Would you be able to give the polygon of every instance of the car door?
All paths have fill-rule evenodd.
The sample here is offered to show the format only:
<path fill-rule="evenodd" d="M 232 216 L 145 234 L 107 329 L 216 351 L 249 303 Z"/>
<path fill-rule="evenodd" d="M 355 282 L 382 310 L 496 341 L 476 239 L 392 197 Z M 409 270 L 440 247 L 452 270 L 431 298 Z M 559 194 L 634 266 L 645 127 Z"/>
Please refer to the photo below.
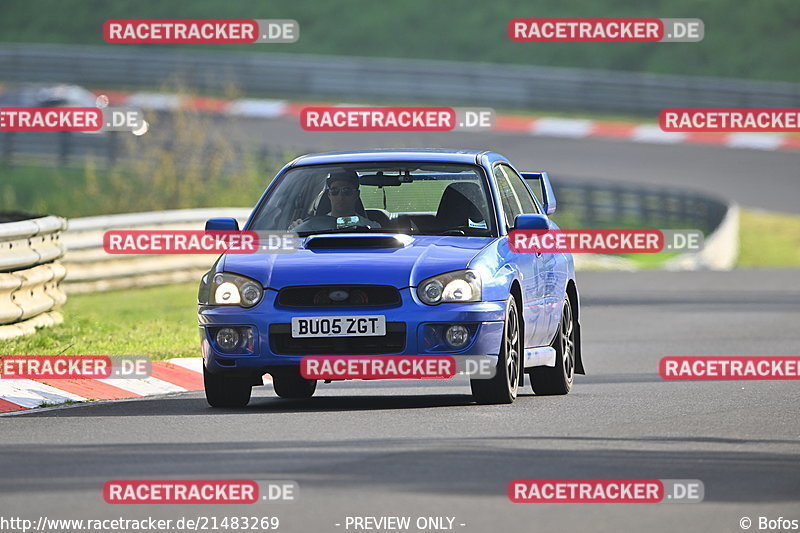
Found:
<path fill-rule="evenodd" d="M 546 345 L 550 343 L 560 322 L 561 306 L 564 299 L 564 289 L 566 285 L 566 274 L 565 265 L 562 253 L 543 253 L 538 255 L 539 259 L 537 277 L 542 293 L 542 298 L 540 303 L 543 315 L 540 322 L 542 328 L 536 331 L 541 333 L 537 339 L 538 345 Z M 509 176 L 517 194 L 533 203 L 535 212 L 541 214 L 543 213 L 531 192 L 532 187 L 512 168 L 508 168 Z"/>
<path fill-rule="evenodd" d="M 540 341 L 545 335 L 548 325 L 542 322 L 547 320 L 547 315 L 543 313 L 542 304 L 544 296 L 543 285 L 540 281 L 541 259 L 540 254 L 532 253 L 512 254 L 513 261 L 517 266 L 522 275 L 521 286 L 523 297 L 522 307 L 525 326 L 524 347 L 533 347 L 543 345 Z M 494 166 L 494 173 L 504 213 L 504 221 L 508 231 L 512 228 L 516 217 L 520 214 L 533 214 L 540 213 L 528 191 L 527 195 L 519 195 L 512 179 L 516 173 L 507 165 L 501 163 Z"/>

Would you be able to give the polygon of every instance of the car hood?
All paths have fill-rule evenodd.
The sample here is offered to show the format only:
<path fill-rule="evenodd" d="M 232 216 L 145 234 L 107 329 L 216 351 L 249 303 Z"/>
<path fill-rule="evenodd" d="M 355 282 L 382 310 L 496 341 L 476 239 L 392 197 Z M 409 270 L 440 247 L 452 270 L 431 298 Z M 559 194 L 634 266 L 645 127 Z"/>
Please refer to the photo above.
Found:
<path fill-rule="evenodd" d="M 414 286 L 428 277 L 450 271 L 466 268 L 470 262 L 480 251 L 495 239 L 488 237 L 440 236 L 399 236 L 388 234 L 337 234 L 312 237 L 301 239 L 301 248 L 289 253 L 267 254 L 225 254 L 220 270 L 241 274 L 259 281 L 265 288 L 280 289 L 286 286 L 328 284 L 374 284 L 389 285 L 399 288 Z M 400 242 L 391 247 L 374 247 L 380 238 L 387 243 L 397 238 Z"/>

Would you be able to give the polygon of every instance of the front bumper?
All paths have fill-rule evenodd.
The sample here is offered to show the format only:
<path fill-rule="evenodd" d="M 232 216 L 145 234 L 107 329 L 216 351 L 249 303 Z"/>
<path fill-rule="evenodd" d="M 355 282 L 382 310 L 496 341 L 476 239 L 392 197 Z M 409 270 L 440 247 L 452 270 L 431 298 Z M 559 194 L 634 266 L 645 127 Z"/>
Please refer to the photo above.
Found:
<path fill-rule="evenodd" d="M 285 354 L 276 346 L 276 337 L 269 332 L 284 329 L 295 316 L 385 315 L 387 324 L 403 324 L 405 332 L 401 350 L 396 342 L 388 352 L 374 355 L 406 355 L 497 356 L 501 345 L 506 301 L 465 303 L 452 303 L 428 306 L 418 300 L 412 288 L 401 289 L 401 304 L 392 307 L 288 308 L 276 306 L 277 291 L 265 290 L 263 300 L 256 306 L 247 310 L 236 306 L 200 306 L 198 316 L 203 356 L 206 368 L 212 373 L 251 374 L 263 373 L 276 366 L 298 366 L 304 354 Z M 223 326 L 252 328 L 255 336 L 253 354 L 227 353 L 218 348 L 210 333 Z M 439 325 L 464 324 L 471 331 L 470 340 L 464 348 L 456 349 L 435 342 L 431 332 Z M 357 355 L 334 350 L 332 341 L 327 355 Z"/>

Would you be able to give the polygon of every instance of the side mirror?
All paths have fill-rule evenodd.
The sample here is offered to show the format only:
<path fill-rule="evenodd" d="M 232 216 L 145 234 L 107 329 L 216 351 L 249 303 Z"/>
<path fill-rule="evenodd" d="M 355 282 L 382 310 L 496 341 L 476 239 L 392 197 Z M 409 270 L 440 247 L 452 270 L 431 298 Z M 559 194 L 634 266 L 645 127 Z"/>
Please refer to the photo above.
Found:
<path fill-rule="evenodd" d="M 212 218 L 207 221 L 205 225 L 205 231 L 238 231 L 239 229 L 238 221 L 233 218 Z"/>
<path fill-rule="evenodd" d="M 514 227 L 515 230 L 546 230 L 550 229 L 548 218 L 544 215 L 538 214 L 521 214 L 516 217 Z"/>
<path fill-rule="evenodd" d="M 522 177 L 524 178 L 535 194 L 540 191 L 539 198 L 544 208 L 545 214 L 550 215 L 556 211 L 557 202 L 553 190 L 546 172 L 538 172 L 534 173 L 522 173 Z"/>

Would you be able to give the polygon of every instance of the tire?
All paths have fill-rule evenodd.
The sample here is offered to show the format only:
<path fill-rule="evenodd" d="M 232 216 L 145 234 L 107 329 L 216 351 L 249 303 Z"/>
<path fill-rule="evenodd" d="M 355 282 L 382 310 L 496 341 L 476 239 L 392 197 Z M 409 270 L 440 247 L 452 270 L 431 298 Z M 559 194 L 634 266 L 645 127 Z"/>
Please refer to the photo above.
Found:
<path fill-rule="evenodd" d="M 510 295 L 507 301 L 507 308 L 503 331 L 503 337 L 495 375 L 492 379 L 470 379 L 472 393 L 477 403 L 482 404 L 510 404 L 516 399 L 519 383 L 519 374 L 521 367 L 522 341 L 521 337 L 520 316 L 514 296 Z"/>
<path fill-rule="evenodd" d="M 576 359 L 575 350 L 575 331 L 574 314 L 568 294 L 565 298 L 558 330 L 551 344 L 556 353 L 556 363 L 554 367 L 539 366 L 532 369 L 530 376 L 533 390 L 536 395 L 563 395 L 569 393 L 573 384 Z"/>
<path fill-rule="evenodd" d="M 250 400 L 252 390 L 251 379 L 238 377 L 227 376 L 223 374 L 215 374 L 208 372 L 204 365 L 203 370 L 205 392 L 207 401 L 210 406 L 216 408 L 237 408 L 246 406 Z"/>
<path fill-rule="evenodd" d="M 279 397 L 286 399 L 296 399 L 309 398 L 314 394 L 317 384 L 317 380 L 303 378 L 300 374 L 298 368 L 290 367 L 278 370 L 271 373 L 273 380 L 273 386 L 276 393 Z"/>

